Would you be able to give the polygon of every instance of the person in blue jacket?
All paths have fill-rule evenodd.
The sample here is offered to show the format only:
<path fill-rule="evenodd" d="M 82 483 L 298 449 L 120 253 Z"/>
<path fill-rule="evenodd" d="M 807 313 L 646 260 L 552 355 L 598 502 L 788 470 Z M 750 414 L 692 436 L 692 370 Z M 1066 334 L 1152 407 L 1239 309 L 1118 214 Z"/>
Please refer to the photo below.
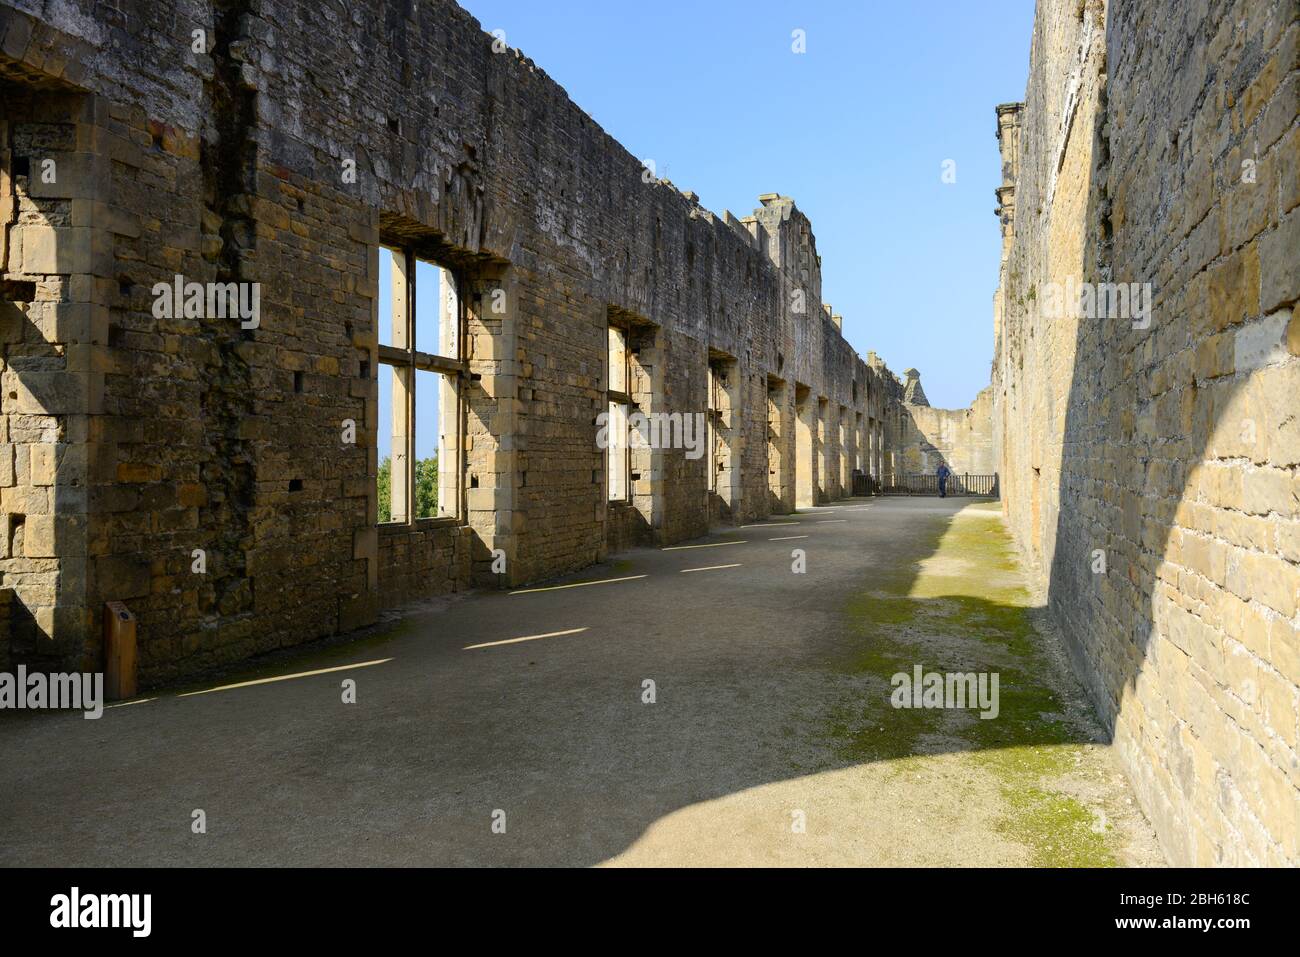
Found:
<path fill-rule="evenodd" d="M 951 472 L 946 463 L 941 462 L 936 472 L 938 482 L 939 494 L 941 498 L 946 497 L 946 484 Z"/>

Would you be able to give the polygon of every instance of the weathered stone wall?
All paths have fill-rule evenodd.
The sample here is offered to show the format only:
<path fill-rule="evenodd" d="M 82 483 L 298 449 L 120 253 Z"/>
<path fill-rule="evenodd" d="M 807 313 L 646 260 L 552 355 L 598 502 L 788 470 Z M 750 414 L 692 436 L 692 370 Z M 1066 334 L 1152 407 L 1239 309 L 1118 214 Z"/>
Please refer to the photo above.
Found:
<path fill-rule="evenodd" d="M 107 159 L 88 152 L 99 136 L 102 117 L 88 98 L 12 71 L 0 71 L 0 93 L 6 105 L 0 126 L 0 256 L 7 264 L 0 303 L 0 533 L 0 575 L 21 600 L 11 602 L 9 628 L 12 658 L 38 665 L 79 658 L 87 622 L 88 544 L 104 530 L 90 525 L 87 485 L 92 412 L 101 411 L 104 397 L 102 350 L 107 330 L 106 316 L 87 305 L 93 271 L 105 268 L 109 259 L 103 239 L 106 213 L 89 199 L 107 184 Z M 55 633 L 67 636 L 57 643 L 46 639 Z"/>
<path fill-rule="evenodd" d="M 1300 285 L 1300 133 L 1297 128 L 1297 7 L 1293 0 L 1210 0 L 1173 4 L 1157 0 L 1039 0 L 1024 107 L 999 108 L 1005 183 L 999 193 L 1008 241 L 995 313 L 998 337 L 994 381 L 1004 508 L 1015 534 L 1041 576 L 1089 691 L 1113 731 L 1116 750 L 1172 862 L 1182 864 L 1300 864 L 1300 642 L 1297 637 L 1297 599 L 1300 592 L 1300 416 L 1300 340 L 1294 310 Z M 1108 318 L 1051 318 L 1046 295 L 1067 281 L 1151 283 L 1151 320 L 1111 311 Z"/>
<path fill-rule="evenodd" d="M 630 501 L 611 506 L 593 419 L 606 406 L 607 322 L 625 325 L 634 346 L 632 397 L 643 411 L 705 412 L 710 358 L 728 364 L 737 401 L 728 424 L 736 480 L 724 516 L 734 523 L 845 494 L 847 449 L 885 422 L 895 377 L 879 362 L 860 359 L 820 300 L 820 265 L 810 223 L 790 199 L 771 194 L 745 219 L 714 215 L 667 182 L 656 181 L 533 63 L 512 49 L 497 52 L 477 22 L 448 0 L 337 3 L 237 0 L 177 5 L 151 0 L 116 9 L 78 0 L 57 7 L 24 0 L 0 7 L 7 216 L 4 391 L 0 461 L 6 527 L 3 581 L 34 620 L 23 654 L 96 665 L 103 602 L 123 600 L 137 617 L 143 683 L 370 623 L 384 606 L 477 584 L 512 585 L 578 569 L 627 544 L 671 542 L 702 533 L 721 512 L 700 461 L 675 448 L 635 454 Z M 402 246 L 451 270 L 465 319 L 458 409 L 464 434 L 460 517 L 377 526 L 379 365 L 379 243 Z M 180 275 L 187 281 L 260 283 L 260 321 L 253 329 L 214 314 L 155 316 L 153 288 Z M 62 173 L 43 198 L 24 191 L 22 171 L 52 157 Z M 821 403 L 833 418 L 811 433 L 794 426 Z"/>
<path fill-rule="evenodd" d="M 956 474 L 991 475 L 998 471 L 993 440 L 993 387 L 987 387 L 978 394 L 971 406 L 965 409 L 940 409 L 925 405 L 901 403 L 896 407 L 896 431 L 893 439 L 897 452 L 901 471 L 910 474 L 934 474 L 942 461 Z"/>

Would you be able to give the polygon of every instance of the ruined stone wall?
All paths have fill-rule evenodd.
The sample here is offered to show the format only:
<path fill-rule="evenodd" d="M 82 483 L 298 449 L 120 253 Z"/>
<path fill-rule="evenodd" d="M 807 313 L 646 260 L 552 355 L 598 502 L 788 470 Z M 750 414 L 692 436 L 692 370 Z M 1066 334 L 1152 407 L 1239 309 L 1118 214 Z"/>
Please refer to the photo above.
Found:
<path fill-rule="evenodd" d="M 800 474 L 820 500 L 843 494 L 838 431 L 796 455 L 798 396 L 849 418 L 882 421 L 892 373 L 860 359 L 820 303 L 820 267 L 810 223 L 790 199 L 770 194 L 750 217 L 716 216 L 669 183 L 655 180 L 528 58 L 501 48 L 454 2 L 245 0 L 110 8 L 80 0 L 57 7 L 23 0 L 0 7 L 7 185 L 6 346 L 0 465 L 7 523 L 2 583 L 33 620 L 31 649 L 67 663 L 98 663 L 103 602 L 123 600 L 137 617 L 143 684 L 366 624 L 385 606 L 477 584 L 512 585 L 578 569 L 630 544 L 671 542 L 706 531 L 712 507 L 704 463 L 675 448 L 636 455 L 630 501 L 610 505 L 594 419 L 606 405 L 607 322 L 624 324 L 634 345 L 632 396 L 645 411 L 704 412 L 710 357 L 728 360 L 735 374 L 736 522 L 795 508 Z M 457 406 L 465 438 L 457 517 L 378 525 L 376 485 L 379 383 L 379 243 L 398 244 L 451 270 L 463 319 L 464 361 Z M 260 321 L 253 327 L 213 314 L 156 316 L 155 284 L 184 281 L 260 284 Z M 27 211 L 16 166 L 54 157 L 67 175 Z M 38 96 L 63 98 L 57 112 L 30 105 Z M 38 115 L 67 128 L 26 127 Z"/>
<path fill-rule="evenodd" d="M 7 628 L 12 659 L 42 665 L 80 659 L 88 619 L 87 590 L 93 570 L 87 559 L 89 544 L 106 534 L 103 525 L 91 525 L 87 479 L 95 464 L 89 457 L 92 422 L 89 413 L 102 409 L 106 316 L 85 304 L 92 293 L 93 274 L 108 265 L 103 229 L 108 215 L 90 199 L 107 184 L 107 159 L 90 155 L 104 118 L 91 101 L 45 78 L 0 70 L 0 95 L 6 104 L 0 127 L 0 262 L 7 263 L 0 302 L 0 536 L 0 572 L 11 595 Z"/>
<path fill-rule="evenodd" d="M 901 471 L 908 474 L 934 474 L 943 462 L 956 474 L 992 475 L 999 470 L 994 448 L 993 421 L 993 391 L 991 386 L 981 391 L 967 409 L 942 409 L 906 402 L 895 405 L 892 425 L 894 446 Z"/>
<path fill-rule="evenodd" d="M 1037 569 L 1086 685 L 1113 733 L 1116 751 L 1170 859 L 1177 864 L 1291 864 L 1300 863 L 1300 643 L 1296 637 L 1300 583 L 1300 418 L 1300 341 L 1294 311 L 1300 284 L 1300 137 L 1297 127 L 1297 6 L 1290 0 L 1211 0 L 1174 4 L 1156 0 L 1039 0 L 1024 108 L 998 110 L 1008 188 L 998 192 L 1011 229 L 995 311 L 999 326 L 994 379 L 1004 510 L 1019 542 Z M 1151 284 L 1150 320 L 1114 309 L 1094 318 L 1059 316 L 1045 302 L 1065 282 Z"/>

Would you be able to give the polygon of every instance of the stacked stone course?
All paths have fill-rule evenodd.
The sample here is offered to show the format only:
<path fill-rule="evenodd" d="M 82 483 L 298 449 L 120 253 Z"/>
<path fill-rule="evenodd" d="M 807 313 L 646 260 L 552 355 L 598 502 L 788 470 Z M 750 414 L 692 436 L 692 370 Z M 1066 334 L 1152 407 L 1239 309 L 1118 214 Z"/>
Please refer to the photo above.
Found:
<path fill-rule="evenodd" d="M 1038 0 L 1026 101 L 997 109 L 1005 179 L 999 191 L 1005 252 L 995 312 L 994 423 L 1007 518 L 1045 588 L 1090 693 L 1113 733 L 1117 753 L 1170 859 L 1176 864 L 1300 864 L 1300 547 L 1300 343 L 1295 308 L 1300 289 L 1299 19 L 1294 0 L 1202 0 L 1173 4 L 1152 0 Z M 1040 307 L 1046 286 L 1067 281 L 1150 283 L 1154 300 L 1149 324 L 1122 318 L 1048 318 Z"/>

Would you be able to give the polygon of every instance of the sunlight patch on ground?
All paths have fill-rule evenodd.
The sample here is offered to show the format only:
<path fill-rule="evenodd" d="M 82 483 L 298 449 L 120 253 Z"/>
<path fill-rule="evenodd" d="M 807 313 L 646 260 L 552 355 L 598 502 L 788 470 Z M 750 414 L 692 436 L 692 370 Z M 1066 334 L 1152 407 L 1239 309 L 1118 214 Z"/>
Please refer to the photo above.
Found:
<path fill-rule="evenodd" d="M 223 685 L 180 694 L 176 697 L 188 697 L 273 683 L 375 666 L 392 661 L 392 657 L 372 661 L 270 677 Z"/>
<path fill-rule="evenodd" d="M 577 628 L 552 632 L 486 642 L 466 646 L 461 650 L 473 650 L 512 644 L 542 639 L 572 635 L 588 631 L 586 627 Z"/>
<path fill-rule="evenodd" d="M 1030 850 L 998 833 L 994 812 L 1000 796 L 991 779 L 971 775 L 966 754 L 945 754 L 904 771 L 886 762 L 847 767 L 765 784 L 680 809 L 657 820 L 626 851 L 604 862 L 603 866 L 1011 866 L 1031 863 Z"/>
<path fill-rule="evenodd" d="M 861 697 L 842 706 L 828 729 L 844 759 L 891 763 L 907 769 L 922 768 L 942 753 L 958 752 L 969 776 L 994 794 L 994 830 L 1027 850 L 1029 864 L 1052 866 L 1105 866 L 1131 862 L 1162 863 L 1144 840 L 1144 824 L 1131 806 L 1085 699 L 1061 666 L 1054 639 L 1039 628 L 1044 614 L 1033 604 L 999 512 L 986 507 L 969 506 L 950 518 L 937 518 L 929 532 L 934 542 L 925 560 L 877 577 L 848 606 L 849 623 L 859 639 L 848 669 L 861 678 Z M 998 675 L 998 716 L 984 721 L 973 708 L 894 708 L 890 700 L 896 674 L 911 674 L 918 665 L 925 673 Z"/>

